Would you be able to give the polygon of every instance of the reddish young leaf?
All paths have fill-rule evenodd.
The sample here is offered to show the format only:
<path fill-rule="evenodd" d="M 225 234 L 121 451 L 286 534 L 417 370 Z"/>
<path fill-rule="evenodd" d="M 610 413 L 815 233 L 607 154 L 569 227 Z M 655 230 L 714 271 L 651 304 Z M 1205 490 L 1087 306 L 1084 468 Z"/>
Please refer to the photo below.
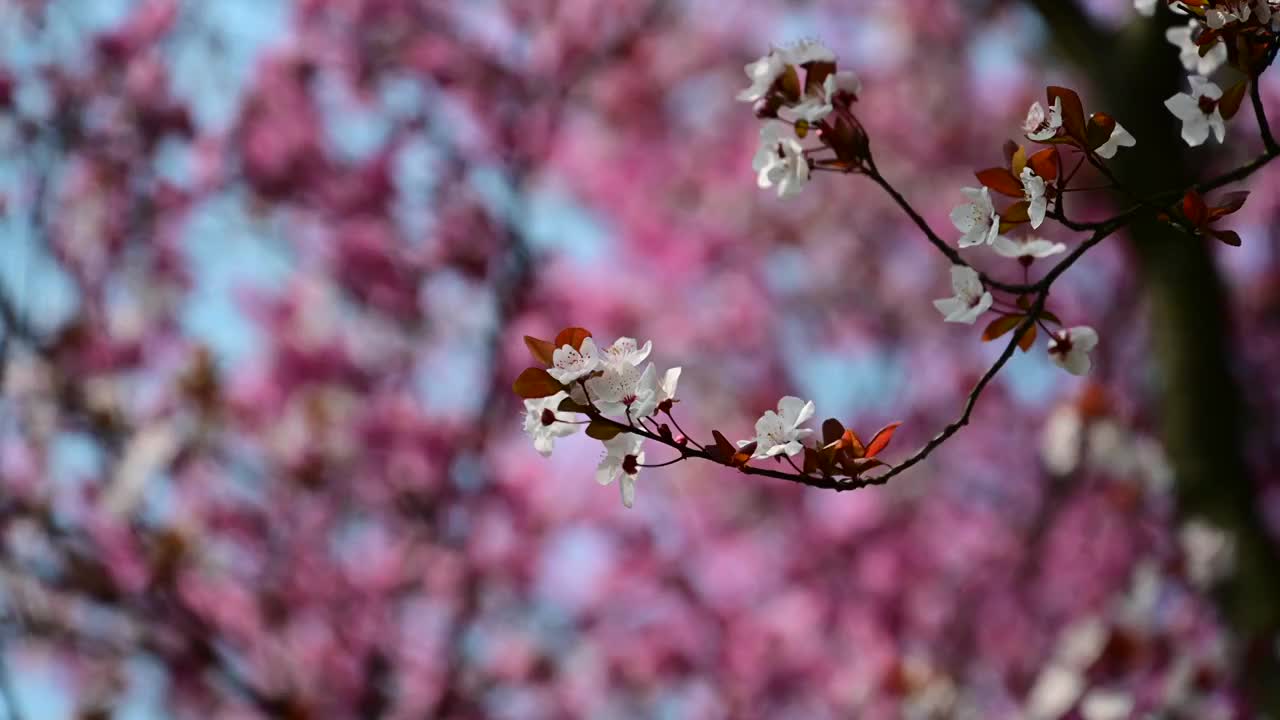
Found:
<path fill-rule="evenodd" d="M 1108 142 L 1116 126 L 1116 121 L 1109 115 L 1099 112 L 1092 115 L 1089 120 L 1086 130 L 1086 145 L 1089 150 L 1093 150 Z"/>
<path fill-rule="evenodd" d="M 1182 203 L 1182 211 L 1184 215 L 1191 224 L 1197 228 L 1202 227 L 1208 220 L 1208 210 L 1203 198 L 1196 190 L 1192 189 L 1185 194 Z"/>
<path fill-rule="evenodd" d="M 1024 197 L 1024 191 L 1021 183 L 1009 169 L 998 168 L 990 168 L 976 172 L 975 175 L 979 182 L 997 192 L 1012 197 L 1020 198 Z"/>
<path fill-rule="evenodd" d="M 1222 96 L 1219 101 L 1218 108 L 1224 120 L 1230 120 L 1238 111 L 1241 105 L 1248 86 L 1248 79 L 1246 78 L 1239 81 L 1224 91 Z"/>
<path fill-rule="evenodd" d="M 987 342 L 997 339 L 1015 328 L 1022 321 L 1022 316 L 1016 315 L 1006 315 L 992 321 L 984 330 L 982 336 L 982 341 Z"/>
<path fill-rule="evenodd" d="M 1027 163 L 1032 169 L 1034 173 L 1049 182 L 1053 182 L 1057 179 L 1059 168 L 1059 153 L 1055 147 L 1050 147 L 1039 151 L 1028 158 Z"/>
<path fill-rule="evenodd" d="M 567 397 L 562 400 L 557 409 L 562 412 L 586 413 L 591 409 L 590 406 L 584 405 L 570 398 Z"/>
<path fill-rule="evenodd" d="M 553 364 L 553 355 L 556 348 L 551 342 L 528 336 L 524 336 L 524 341 L 528 349 L 535 361 L 542 363 L 544 366 L 549 367 Z"/>
<path fill-rule="evenodd" d="M 865 457 L 869 458 L 873 458 L 888 446 L 896 429 L 903 423 L 900 421 L 891 423 L 878 431 L 868 444 L 866 450 Z"/>
<path fill-rule="evenodd" d="M 580 350 L 582 342 L 588 337 L 591 337 L 591 333 L 587 330 L 582 328 L 572 327 L 562 330 L 556 337 L 554 343 L 554 347 L 558 349 L 566 345 L 570 345 L 576 350 Z"/>
<path fill-rule="evenodd" d="M 868 457 L 855 459 L 851 458 L 842 458 L 841 464 L 847 475 L 853 478 L 858 478 L 863 473 L 875 467 L 886 465 L 881 460 Z"/>
<path fill-rule="evenodd" d="M 715 444 L 707 448 L 707 450 L 714 460 L 723 464 L 731 464 L 737 449 L 717 430 L 712 431 Z"/>
<path fill-rule="evenodd" d="M 823 470 L 819 454 L 815 449 L 808 447 L 804 447 L 804 458 L 802 467 L 804 473 L 809 474 L 815 473 Z"/>
<path fill-rule="evenodd" d="M 1029 222 L 1030 218 L 1028 213 L 1029 205 L 1027 201 L 1024 200 L 1013 204 L 1000 213 L 1001 221 L 1014 224 Z"/>
<path fill-rule="evenodd" d="M 528 368 L 519 375 L 513 385 L 514 392 L 523 399 L 533 399 L 551 396 L 564 390 L 563 386 L 557 381 L 543 368 Z"/>
<path fill-rule="evenodd" d="M 857 457 L 863 457 L 866 453 L 866 447 L 857 434 L 851 429 L 847 429 L 841 439 L 840 446 Z"/>
<path fill-rule="evenodd" d="M 1230 246 L 1238 247 L 1242 245 L 1242 241 L 1238 233 L 1228 230 L 1210 230 L 1209 233 L 1218 240 Z"/>
<path fill-rule="evenodd" d="M 1037 327 L 1033 324 L 1019 336 L 1018 346 L 1024 353 L 1029 351 L 1033 345 L 1037 335 Z"/>
<path fill-rule="evenodd" d="M 1211 213 L 1212 218 L 1221 217 L 1236 212 L 1242 208 L 1249 194 L 1249 191 L 1232 191 L 1224 194 L 1220 196 L 1219 201 L 1223 203 L 1215 207 Z"/>
<path fill-rule="evenodd" d="M 1054 323 L 1058 325 L 1062 325 L 1061 320 L 1053 313 L 1047 310 L 1041 310 L 1040 313 L 1040 317 L 1049 322 Z"/>
<path fill-rule="evenodd" d="M 731 457 L 729 464 L 740 469 L 744 468 L 750 462 L 757 447 L 757 442 L 753 441 L 736 450 Z"/>
<path fill-rule="evenodd" d="M 587 436 L 598 440 L 605 441 L 612 439 L 624 431 L 622 428 L 612 423 L 608 423 L 597 420 L 593 420 L 587 427 L 585 432 Z"/>
<path fill-rule="evenodd" d="M 839 441 L 845 430 L 842 424 L 836 418 L 829 418 L 823 422 L 822 426 L 823 442 L 824 445 Z"/>
<path fill-rule="evenodd" d="M 1083 143 L 1086 139 L 1085 121 L 1082 103 L 1077 93 L 1070 89 L 1057 86 L 1048 86 L 1047 91 L 1048 104 L 1052 106 L 1059 97 L 1062 102 L 1062 114 L 1063 126 L 1069 136 Z"/>
<path fill-rule="evenodd" d="M 1018 144 L 1010 160 L 1010 166 L 1012 174 L 1016 177 L 1020 176 L 1022 169 L 1027 165 L 1027 158 L 1026 149 L 1022 146 Z"/>

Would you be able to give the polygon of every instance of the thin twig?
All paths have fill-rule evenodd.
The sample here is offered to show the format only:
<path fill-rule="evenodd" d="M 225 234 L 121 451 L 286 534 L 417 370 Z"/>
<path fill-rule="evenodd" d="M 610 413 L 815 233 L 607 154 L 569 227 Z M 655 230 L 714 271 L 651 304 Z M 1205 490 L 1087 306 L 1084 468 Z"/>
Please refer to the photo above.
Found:
<path fill-rule="evenodd" d="M 1015 329 L 1010 340 L 997 360 L 979 380 L 967 397 L 962 413 L 958 418 L 946 426 L 942 431 L 909 457 L 886 472 L 877 476 L 865 478 L 859 481 L 859 486 L 882 485 L 926 458 L 961 429 L 968 424 L 978 399 L 988 385 L 1011 358 L 1023 335 L 1037 320 L 1047 298 L 1047 291 L 1041 291 L 1024 319 Z"/>

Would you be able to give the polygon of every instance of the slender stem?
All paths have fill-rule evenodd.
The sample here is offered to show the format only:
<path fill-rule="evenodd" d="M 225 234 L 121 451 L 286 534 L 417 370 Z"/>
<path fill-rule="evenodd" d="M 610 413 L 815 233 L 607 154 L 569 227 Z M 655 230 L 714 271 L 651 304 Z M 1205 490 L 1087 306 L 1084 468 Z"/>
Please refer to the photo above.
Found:
<path fill-rule="evenodd" d="M 671 421 L 676 430 L 690 443 L 700 450 L 705 450 L 704 446 L 695 440 L 685 432 L 676 419 L 671 411 L 668 409 L 665 413 Z"/>
<path fill-rule="evenodd" d="M 796 473 L 804 475 L 805 474 L 801 468 L 794 462 L 790 456 L 784 454 L 783 456 L 795 471 Z"/>
<path fill-rule="evenodd" d="M 687 459 L 687 456 L 681 455 L 671 460 L 659 463 L 646 464 L 644 463 L 637 463 L 637 467 L 648 468 L 659 468 L 671 465 Z"/>
<path fill-rule="evenodd" d="M 1266 152 L 1273 156 L 1280 153 L 1280 147 L 1273 136 L 1261 97 L 1259 85 L 1259 77 L 1255 76 L 1250 82 L 1250 95 L 1260 133 Z"/>
<path fill-rule="evenodd" d="M 895 189 L 873 166 L 864 173 L 884 190 L 912 220 L 935 248 L 950 260 L 953 264 L 972 267 L 967 261 L 962 258 L 959 252 L 940 237 L 902 194 Z M 1021 286 L 1005 283 L 978 272 L 985 285 L 1016 294 L 1025 291 Z"/>
<path fill-rule="evenodd" d="M 859 481 L 859 486 L 882 485 L 926 458 L 934 451 L 969 423 L 971 415 L 979 397 L 994 377 L 1012 357 L 1022 335 L 1035 323 L 1044 307 L 1047 297 L 1047 291 L 1041 291 L 1024 319 L 1015 329 L 1010 340 L 997 360 L 980 379 L 967 397 L 962 413 L 956 420 L 949 424 L 937 435 L 912 455 L 886 472 L 873 477 L 864 478 Z"/>

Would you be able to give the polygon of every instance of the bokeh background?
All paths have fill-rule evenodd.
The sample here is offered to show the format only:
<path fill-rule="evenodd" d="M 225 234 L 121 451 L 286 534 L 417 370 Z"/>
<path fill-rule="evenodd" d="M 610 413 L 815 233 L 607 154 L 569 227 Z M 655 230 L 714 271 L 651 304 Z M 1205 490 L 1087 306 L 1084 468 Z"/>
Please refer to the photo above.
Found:
<path fill-rule="evenodd" d="M 897 460 L 958 415 L 965 394 L 1001 348 L 979 342 L 976 328 L 943 324 L 929 300 L 948 295 L 947 263 L 865 178 L 824 175 L 788 202 L 756 189 L 750 166 L 759 122 L 732 96 L 746 84 L 741 66 L 777 43 L 819 37 L 864 79 L 859 109 L 881 169 L 940 231 L 973 170 L 993 165 L 1046 84 L 1068 84 L 1138 136 L 1121 169 L 1136 187 L 1165 188 L 1252 157 L 1260 145 L 1250 112 L 1230 123 L 1227 145 L 1186 151 L 1160 102 L 1184 82 L 1176 51 L 1162 36 L 1173 15 L 1141 19 L 1126 0 L 0 0 L 0 309 L 4 391 L 0 404 L 0 696 L 8 718 L 999 718 L 1252 717 L 1266 702 L 1280 608 L 1275 540 L 1280 518 L 1280 243 L 1276 168 L 1250 178 L 1251 200 L 1232 220 L 1244 247 L 1215 247 L 1151 225 L 1106 241 L 1055 286 L 1050 306 L 1069 324 L 1092 324 L 1103 338 L 1087 381 L 1053 368 L 1041 345 L 1009 363 L 957 438 L 891 485 L 838 495 L 687 463 L 643 473 L 634 510 L 592 480 L 600 444 L 576 435 L 545 460 L 530 448 L 509 382 L 529 363 L 521 338 L 584 325 L 601 337 L 653 339 L 659 366 L 682 366 L 680 421 L 695 436 L 747 437 L 758 414 L 793 393 L 859 430 L 905 420 L 886 458 Z M 1104 193 L 1077 200 L 1074 215 L 1098 217 L 1114 208 Z M 1018 267 L 991 254 L 981 266 L 1016 279 Z M 1280 84 L 1266 81 L 1264 103 L 1280 114 Z M 1046 226 L 1046 236 L 1072 245 L 1080 236 Z"/>

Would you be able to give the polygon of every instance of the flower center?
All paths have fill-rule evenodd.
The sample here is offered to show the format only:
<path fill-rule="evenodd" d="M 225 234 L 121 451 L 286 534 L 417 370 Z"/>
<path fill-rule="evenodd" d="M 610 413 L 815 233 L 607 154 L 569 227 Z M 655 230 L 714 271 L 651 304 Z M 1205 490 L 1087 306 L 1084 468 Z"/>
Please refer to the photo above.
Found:
<path fill-rule="evenodd" d="M 556 422 L 555 414 L 550 409 L 544 409 L 540 417 L 541 424 L 545 426 L 549 426 Z"/>
<path fill-rule="evenodd" d="M 1201 96 L 1198 101 L 1200 111 L 1207 115 L 1212 113 L 1218 105 L 1218 101 L 1205 96 Z"/>

